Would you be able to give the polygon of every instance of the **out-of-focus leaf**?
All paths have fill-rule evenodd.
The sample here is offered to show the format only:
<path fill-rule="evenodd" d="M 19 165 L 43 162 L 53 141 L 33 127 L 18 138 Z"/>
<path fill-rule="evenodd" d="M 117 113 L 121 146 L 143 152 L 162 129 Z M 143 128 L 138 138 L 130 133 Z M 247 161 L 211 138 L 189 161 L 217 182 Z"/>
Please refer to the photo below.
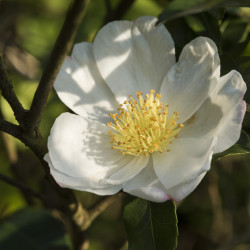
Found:
<path fill-rule="evenodd" d="M 213 15 L 209 13 L 203 12 L 205 13 L 201 13 L 194 15 L 201 22 L 205 29 L 198 34 L 200 36 L 205 36 L 211 38 L 216 44 L 219 51 L 220 53 L 221 40 L 221 36 L 219 22 L 217 18 Z"/>
<path fill-rule="evenodd" d="M 181 17 L 206 11 L 213 9 L 216 9 L 232 7 L 250 7 L 250 1 L 248 0 L 209 0 L 211 1 L 203 0 L 191 0 L 187 1 L 181 0 L 175 0 L 168 4 L 168 5 L 166 9 L 160 14 L 158 18 L 160 20 L 157 22 L 164 22 Z"/>
<path fill-rule="evenodd" d="M 204 25 L 203 24 L 196 15 L 190 15 L 192 16 L 187 16 L 185 19 L 187 22 L 189 26 L 194 32 L 198 34 L 204 31 L 205 29 Z"/>
<path fill-rule="evenodd" d="M 177 222 L 176 210 L 175 205 L 173 201 L 168 201 L 164 203 L 155 203 L 147 201 L 142 199 L 129 196 L 127 203 L 124 208 L 124 220 L 126 229 L 128 236 L 129 246 L 129 250 L 174 250 L 177 245 L 177 237 L 178 233 Z"/>
<path fill-rule="evenodd" d="M 242 21 L 240 22 L 229 22 L 222 34 L 223 45 L 226 50 L 229 46 L 232 46 L 240 42 L 246 31 L 248 24 L 247 22 L 242 22 Z"/>
<path fill-rule="evenodd" d="M 206 11 L 216 7 L 221 7 L 221 4 L 226 1 L 224 0 L 209 0 L 211 1 L 203 0 L 191 0 L 187 1 L 179 0 L 175 0 L 170 3 L 164 11 L 160 14 L 158 18 L 160 20 L 157 22 L 164 22 L 181 17 Z"/>
<path fill-rule="evenodd" d="M 26 210 L 21 210 L 9 217 L 1 221 L 0 226 L 0 249 L 5 249 L 18 250 L 23 249 L 42 250 L 46 249 L 51 250 L 63 250 L 70 249 L 65 239 L 65 233 L 62 224 L 57 220 L 51 216 L 48 212 L 28 209 L 24 209 Z"/>
<path fill-rule="evenodd" d="M 171 21 L 166 24 L 166 26 L 170 33 L 175 43 L 176 57 L 178 59 L 181 52 L 184 46 L 192 40 L 196 38 L 197 36 L 197 34 L 192 30 L 188 24 L 188 23 L 185 18 L 180 18 Z"/>
<path fill-rule="evenodd" d="M 161 6 L 166 7 L 169 3 L 170 2 L 173 0 L 155 0 L 155 2 L 156 2 Z"/>
<path fill-rule="evenodd" d="M 221 8 L 217 9 L 213 9 L 207 12 L 216 18 L 218 20 L 222 20 L 224 18 L 225 12 L 225 8 Z"/>
<path fill-rule="evenodd" d="M 225 7 L 250 7 L 250 1 L 248 0 L 226 0 L 224 4 Z"/>
<path fill-rule="evenodd" d="M 171 34 L 175 43 L 176 52 L 177 58 L 185 45 L 198 36 L 205 36 L 211 38 L 216 44 L 220 52 L 221 40 L 221 36 L 219 22 L 217 18 L 210 13 L 201 13 L 197 14 L 172 20 L 165 24 Z"/>
<path fill-rule="evenodd" d="M 227 150 L 221 153 L 215 154 L 213 157 L 213 161 L 215 161 L 219 160 L 224 157 L 232 155 L 246 154 L 250 153 L 250 142 L 249 137 L 246 132 L 242 131 L 240 138 L 237 143 Z"/>
<path fill-rule="evenodd" d="M 220 54 L 221 62 L 221 76 L 226 74 L 233 69 L 234 69 L 240 72 L 249 89 L 250 85 L 250 34 L 248 28 L 248 23 L 239 18 L 236 18 L 235 15 L 232 15 L 232 18 L 228 18 L 224 23 L 223 22 L 221 27 L 222 37 L 222 54 Z M 250 101 L 250 94 L 248 90 L 244 98 L 248 104 Z"/>
<path fill-rule="evenodd" d="M 222 38 L 223 44 L 222 48 L 223 52 L 220 56 L 221 60 L 221 76 L 226 74 L 233 69 L 234 69 L 240 72 L 243 78 L 247 85 L 248 89 L 245 95 L 244 100 L 248 103 L 250 103 L 250 93 L 249 89 L 250 85 L 250 34 L 245 24 L 243 22 L 241 27 L 240 23 L 236 26 L 240 25 L 241 28 L 229 28 L 231 31 L 231 36 L 230 32 L 225 30 L 222 35 L 223 39 Z M 237 43 L 237 40 L 242 37 L 241 41 Z M 249 113 L 249 106 L 247 106 L 247 110 Z M 231 27 L 231 22 L 227 25 Z M 228 35 L 224 34 L 224 32 L 228 32 Z"/>
<path fill-rule="evenodd" d="M 247 103 L 247 106 L 246 111 L 249 112 L 250 112 L 250 104 Z"/>

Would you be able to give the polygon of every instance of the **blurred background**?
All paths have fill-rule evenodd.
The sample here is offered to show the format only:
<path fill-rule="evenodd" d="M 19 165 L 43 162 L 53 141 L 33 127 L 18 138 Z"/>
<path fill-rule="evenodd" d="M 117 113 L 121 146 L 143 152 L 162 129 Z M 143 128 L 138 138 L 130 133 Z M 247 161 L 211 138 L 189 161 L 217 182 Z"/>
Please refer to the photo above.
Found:
<path fill-rule="evenodd" d="M 179 237 L 178 250 L 207 250 L 211 249 L 226 250 L 250 250 L 250 154 L 238 154 L 214 161 L 212 168 L 195 191 L 178 205 Z M 2 0 L 0 4 L 0 51 L 4 56 L 7 72 L 16 92 L 24 107 L 28 109 L 37 85 L 64 20 L 66 12 L 70 4 L 70 0 L 21 0 Z M 166 24 L 176 44 L 177 57 L 185 44 L 200 35 L 212 38 L 218 46 L 222 64 L 222 76 L 234 68 L 239 71 L 248 84 L 250 80 L 250 8 L 229 8 L 225 9 L 218 9 L 174 19 Z M 69 237 L 65 231 L 62 224 L 50 211 L 46 211 L 38 199 L 34 199 L 12 186 L 0 181 L 0 249 L 70 249 Z M 0 173 L 11 177 L 40 192 L 44 187 L 42 186 L 43 170 L 33 153 L 19 141 L 1 132 L 0 137 Z M 122 220 L 122 200 L 120 199 L 111 205 L 104 213 L 100 215 L 87 232 L 90 250 L 111 250 L 121 249 L 126 240 L 126 235 Z M 116 16 L 115 10 L 121 1 L 96 0 L 90 1 L 80 28 L 77 33 L 76 42 L 87 41 L 91 42 L 98 30 L 109 20 Z M 124 14 L 118 18 L 131 20 L 144 15 L 157 16 L 162 13 L 170 1 L 160 0 L 135 0 Z M 68 110 L 52 90 L 43 117 L 41 125 L 42 134 L 46 138 L 54 121 L 58 115 Z M 248 135 L 250 131 L 250 115 L 247 111 L 243 125 L 244 133 L 241 139 L 241 149 L 234 151 L 244 153 L 249 146 Z M 1 95 L 0 104 L 0 115 L 9 121 L 16 123 L 11 109 Z M 101 197 L 92 194 L 83 192 L 75 192 L 85 207 L 89 207 Z M 247 99 L 249 103 L 249 93 Z"/>

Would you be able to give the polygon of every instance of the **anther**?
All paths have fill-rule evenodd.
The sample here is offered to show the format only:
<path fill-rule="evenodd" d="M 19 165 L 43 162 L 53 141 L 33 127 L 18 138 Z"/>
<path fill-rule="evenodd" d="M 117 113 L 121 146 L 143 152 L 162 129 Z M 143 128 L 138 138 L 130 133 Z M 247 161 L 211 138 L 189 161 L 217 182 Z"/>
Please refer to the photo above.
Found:
<path fill-rule="evenodd" d="M 113 122 L 109 122 L 105 124 L 113 130 L 108 132 L 111 139 L 110 143 L 113 144 L 112 149 L 118 149 L 122 155 L 132 155 L 137 156 L 141 154 L 146 156 L 157 151 L 161 153 L 165 151 L 169 152 L 168 145 L 172 143 L 173 139 L 177 137 L 177 133 L 185 125 L 175 122 L 179 119 L 178 114 L 180 113 L 176 112 L 168 119 L 168 105 L 164 105 L 158 100 L 162 97 L 158 92 L 156 95 L 154 90 L 150 90 L 148 95 L 147 93 L 143 99 L 141 91 L 137 91 L 136 95 L 139 100 L 137 101 L 130 95 L 128 99 L 118 106 L 119 115 L 116 113 L 108 115 L 113 119 Z M 126 108 L 122 108 L 124 103 Z M 176 129 L 178 125 L 178 129 Z"/>

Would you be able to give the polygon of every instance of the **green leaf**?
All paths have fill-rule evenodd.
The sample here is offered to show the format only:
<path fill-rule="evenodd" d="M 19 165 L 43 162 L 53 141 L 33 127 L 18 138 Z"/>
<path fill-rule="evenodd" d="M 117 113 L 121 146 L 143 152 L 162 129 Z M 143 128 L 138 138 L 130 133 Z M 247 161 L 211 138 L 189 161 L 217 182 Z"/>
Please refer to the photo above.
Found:
<path fill-rule="evenodd" d="M 214 9 L 233 7 L 250 7 L 250 1 L 248 0 L 208 0 L 210 1 L 204 0 L 188 0 L 190 1 L 182 0 L 175 0 L 170 3 L 169 3 L 167 7 L 158 17 L 159 23 L 161 22 L 165 22 L 171 20 L 185 16 L 194 14 Z"/>
<path fill-rule="evenodd" d="M 250 104 L 247 103 L 246 105 L 247 105 L 246 111 L 249 112 L 250 112 Z"/>
<path fill-rule="evenodd" d="M 250 7 L 250 1 L 248 0 L 226 0 L 224 4 L 224 6 L 229 7 Z"/>
<path fill-rule="evenodd" d="M 63 250 L 70 249 L 65 239 L 65 234 L 62 223 L 57 220 L 48 213 L 49 212 L 44 211 L 28 209 L 23 209 L 1 221 L 0 226 L 0 249 L 5 249 L 18 250 L 23 249 L 42 250 L 46 249 L 51 250 Z"/>
<path fill-rule="evenodd" d="M 169 31 L 172 37 L 175 42 L 176 58 L 179 58 L 179 56 L 184 46 L 192 40 L 196 38 L 197 36 L 193 30 L 189 27 L 185 19 L 186 18 L 180 18 L 166 24 L 167 28 Z"/>
<path fill-rule="evenodd" d="M 212 9 L 209 11 L 207 12 L 213 16 L 218 20 L 223 20 L 223 19 L 225 15 L 225 8 L 221 8 L 217 9 Z"/>
<path fill-rule="evenodd" d="M 169 201 L 162 203 L 155 203 L 151 202 L 138 198 L 128 196 L 127 203 L 124 208 L 124 213 L 123 215 L 126 229 L 128 236 L 129 246 L 129 250 L 174 250 L 177 245 L 177 240 L 178 232 L 176 210 L 175 204 L 173 201 Z"/>
<path fill-rule="evenodd" d="M 248 26 L 248 23 L 243 21 L 231 21 L 227 26 L 223 32 L 222 35 L 222 39 L 223 45 L 225 49 L 229 49 L 230 46 L 234 46 L 236 43 L 240 43 L 239 42 L 244 35 Z"/>
<path fill-rule="evenodd" d="M 215 154 L 213 157 L 213 161 L 215 161 L 219 160 L 224 157 L 232 155 L 246 154 L 250 153 L 250 142 L 249 137 L 246 132 L 242 131 L 240 138 L 236 144 L 231 147 L 227 150 L 221 153 Z"/>
<path fill-rule="evenodd" d="M 221 3 L 222 3 L 226 0 L 209 0 L 211 1 L 203 0 L 191 0 L 187 1 L 179 0 L 173 0 L 167 7 L 164 11 L 164 12 L 160 14 L 158 18 L 159 22 L 164 22 L 181 17 L 206 11 L 216 7 L 221 7 Z"/>
<path fill-rule="evenodd" d="M 204 27 L 206 29 L 198 34 L 201 36 L 205 36 L 210 38 L 216 43 L 218 50 L 220 50 L 221 36 L 219 23 L 217 18 L 209 12 L 205 12 L 195 15 L 194 16 L 198 18 Z"/>

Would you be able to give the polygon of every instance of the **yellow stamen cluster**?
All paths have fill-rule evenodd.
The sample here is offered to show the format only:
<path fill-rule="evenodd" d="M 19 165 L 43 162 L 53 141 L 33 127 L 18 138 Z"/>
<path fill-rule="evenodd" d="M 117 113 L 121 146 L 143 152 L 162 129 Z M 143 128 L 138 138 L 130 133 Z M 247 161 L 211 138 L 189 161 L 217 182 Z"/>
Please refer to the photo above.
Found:
<path fill-rule="evenodd" d="M 179 118 L 178 112 L 174 112 L 169 118 L 168 111 L 168 105 L 164 105 L 160 102 L 161 96 L 160 94 L 155 94 L 155 90 L 150 90 L 150 93 L 145 95 L 145 98 L 142 97 L 142 92 L 138 91 L 136 93 L 138 100 L 135 100 L 130 94 L 129 100 L 124 101 L 124 103 L 119 105 L 118 110 L 119 113 L 109 114 L 113 121 L 106 124 L 111 128 L 109 132 L 111 139 L 112 149 L 118 149 L 122 154 L 126 155 L 128 154 L 136 156 L 142 153 L 146 156 L 150 153 L 157 151 L 161 153 L 164 151 L 170 152 L 168 145 L 171 144 L 173 139 L 177 137 L 177 134 L 184 125 L 176 122 Z"/>

